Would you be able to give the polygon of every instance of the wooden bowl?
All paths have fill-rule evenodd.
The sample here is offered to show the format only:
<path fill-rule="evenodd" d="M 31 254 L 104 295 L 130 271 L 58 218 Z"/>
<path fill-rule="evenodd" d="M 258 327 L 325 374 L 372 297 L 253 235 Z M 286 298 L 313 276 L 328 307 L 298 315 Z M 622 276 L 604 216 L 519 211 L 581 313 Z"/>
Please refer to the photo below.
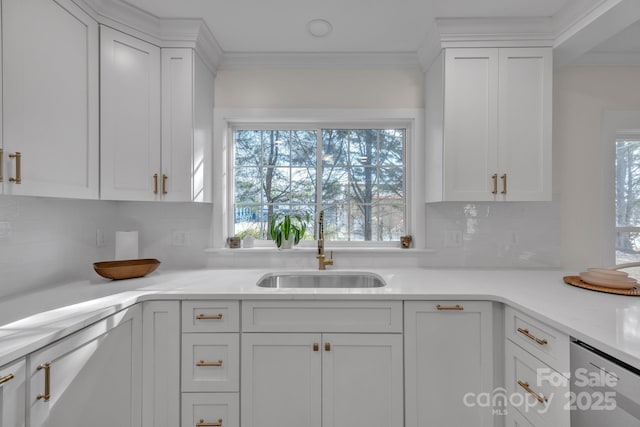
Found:
<path fill-rule="evenodd" d="M 142 277 L 156 270 L 160 263 L 160 261 L 156 259 L 135 259 L 133 260 L 112 261 L 104 262 L 97 262 L 93 264 L 94 270 L 101 276 L 108 279 L 117 280 L 128 279 Z"/>

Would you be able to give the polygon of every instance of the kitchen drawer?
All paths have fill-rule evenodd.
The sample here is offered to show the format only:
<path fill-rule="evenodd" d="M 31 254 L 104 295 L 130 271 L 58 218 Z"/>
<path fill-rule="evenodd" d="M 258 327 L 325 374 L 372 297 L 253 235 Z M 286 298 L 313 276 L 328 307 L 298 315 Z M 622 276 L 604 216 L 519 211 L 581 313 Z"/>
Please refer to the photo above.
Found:
<path fill-rule="evenodd" d="M 249 301 L 243 301 L 242 326 L 243 332 L 378 332 L 385 333 L 402 332 L 402 302 L 395 301 Z"/>
<path fill-rule="evenodd" d="M 210 334 L 192 333 L 182 335 L 182 391 L 191 392 L 239 392 L 239 334 Z"/>
<path fill-rule="evenodd" d="M 569 352 L 570 345 L 570 340 L 568 336 L 532 318 L 509 307 L 506 307 L 505 314 L 505 325 L 506 337 L 556 370 L 563 373 L 568 373 L 570 369 L 569 363 L 570 359 Z"/>
<path fill-rule="evenodd" d="M 565 427 L 570 427 L 570 413 L 568 409 L 569 389 L 569 380 L 565 377 L 538 359 L 511 342 L 507 341 L 505 351 L 505 365 L 506 369 L 505 376 L 506 394 L 511 405 L 507 411 L 519 411 L 522 416 L 536 426 Z"/>
<path fill-rule="evenodd" d="M 239 332 L 239 301 L 206 301 L 182 301 L 182 328 L 183 332 Z"/>
<path fill-rule="evenodd" d="M 239 427 L 239 397 L 237 393 L 182 393 L 182 418 L 181 427 L 200 427 L 207 426 L 211 427 L 215 426 L 224 427 Z"/>

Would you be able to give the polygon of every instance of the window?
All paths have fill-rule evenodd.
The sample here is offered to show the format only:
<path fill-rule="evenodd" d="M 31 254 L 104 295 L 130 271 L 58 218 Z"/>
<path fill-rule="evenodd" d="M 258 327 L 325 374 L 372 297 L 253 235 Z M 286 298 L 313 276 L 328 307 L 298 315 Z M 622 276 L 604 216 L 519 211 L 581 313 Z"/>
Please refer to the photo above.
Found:
<path fill-rule="evenodd" d="M 325 213 L 325 239 L 336 241 L 397 241 L 405 232 L 406 217 L 405 152 L 407 132 L 406 127 L 289 127 L 283 126 L 272 128 L 253 126 L 233 128 L 234 201 L 234 234 L 241 235 L 250 234 L 259 239 L 268 239 L 268 221 L 275 212 L 308 212 L 313 219 L 321 208 Z M 312 231 L 306 235 L 306 239 L 315 239 Z"/>
<path fill-rule="evenodd" d="M 615 186 L 616 246 L 616 263 L 624 263 L 640 261 L 640 135 L 619 135 L 616 141 Z"/>

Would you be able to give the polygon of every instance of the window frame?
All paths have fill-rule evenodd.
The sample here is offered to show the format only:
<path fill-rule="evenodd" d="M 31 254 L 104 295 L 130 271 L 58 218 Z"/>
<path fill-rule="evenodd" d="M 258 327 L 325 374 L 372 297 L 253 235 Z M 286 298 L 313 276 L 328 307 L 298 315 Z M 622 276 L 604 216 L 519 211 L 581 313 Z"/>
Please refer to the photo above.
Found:
<path fill-rule="evenodd" d="M 401 128 L 405 130 L 403 159 L 404 173 L 404 199 L 405 209 L 404 216 L 405 226 L 404 235 L 411 235 L 413 229 L 412 214 L 412 172 L 413 166 L 408 159 L 412 159 L 412 148 L 415 142 L 415 120 L 411 118 L 376 118 L 339 120 L 331 119 L 327 120 L 321 118 L 313 120 L 255 120 L 227 119 L 224 143 L 227 155 L 225 160 L 226 172 L 225 191 L 226 197 L 225 236 L 233 236 L 235 232 L 234 204 L 235 192 L 234 166 L 235 168 L 234 137 L 235 130 L 310 130 L 335 129 L 368 129 Z M 332 247 L 392 248 L 400 244 L 396 241 L 350 241 L 326 240 Z M 255 240 L 255 247 L 273 247 L 273 242 L 269 240 Z M 317 137 L 316 152 L 322 152 L 322 133 L 318 132 Z M 300 241 L 299 247 L 315 247 L 316 242 L 311 240 Z M 318 172 L 316 180 L 316 186 L 321 182 L 322 176 Z M 317 218 L 313 218 L 313 231 L 317 226 Z M 319 193 L 314 202 L 318 207 Z M 321 156 L 318 156 L 316 164 L 321 162 Z"/>
<path fill-rule="evenodd" d="M 614 237 L 619 233 L 640 233 L 640 226 L 619 226 L 617 223 L 617 205 L 615 202 L 615 195 L 614 197 L 614 205 L 613 209 L 614 217 Z M 640 141 L 640 131 L 617 131 L 615 137 L 613 144 L 615 153 L 618 141 L 623 140 L 627 140 Z M 616 186 L 617 184 L 615 176 L 617 175 L 617 166 L 615 166 L 617 156 L 614 155 L 614 177 L 613 181 L 614 193 L 615 194 Z M 617 252 L 617 241 L 614 239 L 615 244 L 613 249 L 614 253 L 615 262 L 618 263 L 616 252 Z"/>

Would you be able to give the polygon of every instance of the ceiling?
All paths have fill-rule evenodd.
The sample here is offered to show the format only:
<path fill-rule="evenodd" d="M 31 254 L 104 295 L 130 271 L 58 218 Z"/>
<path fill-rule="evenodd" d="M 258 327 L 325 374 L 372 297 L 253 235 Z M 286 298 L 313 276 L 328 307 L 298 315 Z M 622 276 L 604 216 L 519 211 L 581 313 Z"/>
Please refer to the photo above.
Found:
<path fill-rule="evenodd" d="M 319 1 L 305 0 L 123 0 L 131 5 L 160 18 L 202 18 L 208 26 L 224 54 L 326 54 L 415 53 L 438 37 L 436 18 L 539 18 L 553 38 L 568 40 L 565 51 L 571 50 L 570 55 L 572 61 L 586 53 L 599 52 L 600 57 L 604 53 L 630 51 L 640 52 L 640 25 L 623 32 L 631 23 L 628 19 L 640 20 L 640 1 L 636 0 L 323 0 Z M 638 13 L 633 18 L 613 19 L 601 23 L 602 29 L 597 37 L 589 34 L 587 42 L 574 38 L 587 26 L 617 9 L 619 15 L 629 16 Z M 322 19 L 330 22 L 332 30 L 326 37 L 317 37 L 309 33 L 306 25 L 313 19 Z"/>

